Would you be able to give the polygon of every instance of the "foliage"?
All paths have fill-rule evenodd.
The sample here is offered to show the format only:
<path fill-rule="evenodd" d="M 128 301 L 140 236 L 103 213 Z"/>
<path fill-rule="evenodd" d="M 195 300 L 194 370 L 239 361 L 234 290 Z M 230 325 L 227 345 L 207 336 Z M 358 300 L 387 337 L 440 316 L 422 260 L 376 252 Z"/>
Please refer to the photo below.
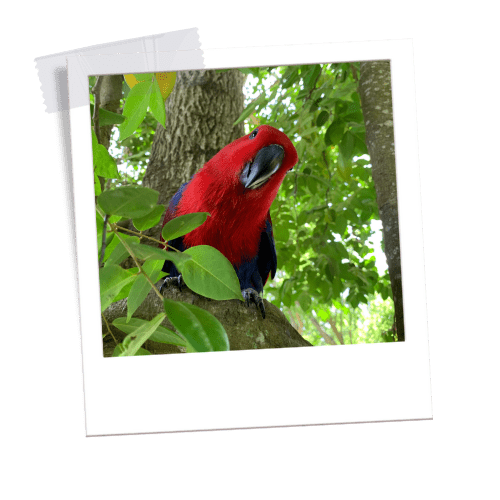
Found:
<path fill-rule="evenodd" d="M 326 345 L 391 342 L 395 341 L 393 328 L 394 320 L 393 304 L 391 299 L 383 300 L 380 294 L 369 297 L 368 305 L 363 305 L 357 308 L 349 307 L 342 303 L 338 303 L 329 309 L 319 309 L 312 315 L 305 315 L 298 301 L 289 308 L 285 308 L 285 314 L 289 320 L 304 338 L 314 345 Z"/>
<path fill-rule="evenodd" d="M 163 299 L 155 284 L 162 275 L 161 269 L 165 260 L 172 260 L 183 276 L 188 286 L 199 294 L 218 300 L 233 298 L 243 299 L 239 290 L 239 282 L 233 267 L 223 255 L 212 247 L 202 246 L 193 247 L 182 253 L 171 247 L 169 252 L 152 246 L 141 244 L 121 232 L 116 222 L 122 218 L 144 221 L 148 213 L 155 211 L 158 193 L 153 190 L 139 186 L 122 186 L 103 192 L 97 199 L 97 220 L 100 262 L 100 280 L 101 312 L 117 300 L 127 297 L 127 317 L 115 320 L 114 325 L 127 333 L 126 339 L 115 350 L 114 355 L 125 356 L 149 354 L 141 345 L 154 335 L 156 341 L 187 347 L 188 352 L 222 350 L 229 350 L 229 343 L 224 328 L 212 315 L 191 305 L 164 300 L 165 312 L 147 323 L 131 317 L 147 296 L 151 288 Z M 185 226 L 188 231 L 200 226 L 207 219 L 207 214 L 190 214 L 185 217 Z M 160 324 L 167 315 L 178 333 L 164 329 L 160 330 Z M 124 269 L 118 265 L 131 255 L 137 267 L 130 269 Z M 129 230 L 133 234 L 140 236 L 140 232 Z"/>
<path fill-rule="evenodd" d="M 142 121 L 132 133 L 128 137 L 120 139 L 119 127 L 115 127 L 112 134 L 110 151 L 119 171 L 119 176 L 110 178 L 105 175 L 102 176 L 108 179 L 108 187 L 130 184 L 141 184 L 143 178 L 145 173 L 148 159 L 151 150 L 158 121 L 152 113 L 146 113 Z M 104 109 L 99 109 L 99 118 L 101 125 L 121 125 L 125 120 L 125 116 L 113 112 L 109 118 Z M 93 116 L 94 97 L 92 91 L 95 84 L 96 77 L 89 77 L 89 82 L 91 117 Z M 123 81 L 121 105 L 123 111 L 130 89 L 126 81 Z M 101 121 L 103 117 L 103 111 L 106 121 Z M 96 184 L 96 190 L 100 189 Z"/>
<path fill-rule="evenodd" d="M 365 140 L 365 126 L 357 88 L 359 69 L 359 63 L 342 63 L 247 69 L 253 97 L 237 121 L 247 120 L 247 132 L 261 124 L 268 124 L 280 129 L 290 137 L 298 152 L 299 164 L 287 175 L 271 209 L 280 272 L 275 280 L 267 288 L 269 301 L 282 308 L 291 308 L 297 301 L 304 315 L 312 315 L 314 310 L 334 308 L 342 300 L 353 312 L 362 304 L 368 304 L 371 297 L 378 293 L 386 300 L 391 294 L 389 274 L 379 275 L 373 250 L 368 240 L 372 235 L 371 222 L 379 219 L 375 192 Z"/>
<path fill-rule="evenodd" d="M 287 176 L 271 208 L 279 269 L 275 279 L 266 286 L 268 300 L 281 308 L 295 325 L 299 316 L 304 337 L 316 345 L 325 344 L 316 325 L 326 331 L 350 332 L 348 343 L 390 341 L 393 309 L 388 273 L 379 275 L 369 238 L 373 233 L 371 222 L 379 219 L 375 192 L 365 140 L 365 127 L 357 89 L 359 69 L 358 63 L 342 63 L 263 68 L 243 68 L 252 96 L 235 124 L 244 121 L 247 132 L 261 124 L 270 124 L 288 135 L 298 151 L 299 163 Z M 140 187 L 157 122 L 166 123 L 159 102 L 161 92 L 156 75 L 132 75 L 137 80 L 130 90 L 124 82 L 123 116 L 98 115 L 102 119 L 119 123 L 110 155 L 93 140 L 95 173 L 109 180 L 103 193 L 96 181 L 99 254 L 102 267 L 101 295 L 104 306 L 127 296 L 130 309 L 128 317 L 113 324 L 135 338 L 115 350 L 115 355 L 147 354 L 135 340 L 139 338 L 161 338 L 169 343 L 177 342 L 190 350 L 225 344 L 188 339 L 189 327 L 169 316 L 176 314 L 171 306 L 164 309 L 179 332 L 161 331 L 155 318 L 148 328 L 131 316 L 147 294 L 153 281 L 163 275 L 157 262 L 168 259 L 174 260 L 188 286 L 198 293 L 215 299 L 242 298 L 234 270 L 225 257 L 210 247 L 197 247 L 181 254 L 139 244 L 136 236 L 159 222 L 164 210 L 150 191 Z M 208 214 L 193 214 L 186 219 L 174 219 L 164 229 L 164 240 L 184 234 L 203 223 Z M 122 218 L 132 218 L 137 232 L 122 234 L 116 224 Z M 136 268 L 118 271 L 119 264 L 130 255 L 134 257 Z M 191 311 L 192 323 L 201 320 Z M 118 170 L 112 157 L 118 158 Z"/>

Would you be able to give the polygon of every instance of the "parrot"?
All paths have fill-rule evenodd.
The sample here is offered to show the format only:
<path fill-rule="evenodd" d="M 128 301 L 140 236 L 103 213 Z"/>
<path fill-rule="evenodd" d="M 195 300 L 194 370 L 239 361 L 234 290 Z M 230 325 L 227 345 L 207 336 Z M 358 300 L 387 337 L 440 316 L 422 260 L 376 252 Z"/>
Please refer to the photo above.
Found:
<path fill-rule="evenodd" d="M 178 216 L 198 212 L 207 212 L 211 214 L 203 224 L 189 233 L 166 243 L 180 251 L 199 245 L 209 245 L 220 251 L 232 264 L 239 280 L 242 294 L 248 308 L 250 302 L 254 303 L 265 320 L 265 309 L 261 294 L 269 276 L 273 279 L 277 269 L 277 258 L 270 212 L 271 205 L 288 171 L 294 167 L 298 160 L 297 151 L 286 134 L 269 125 L 260 125 L 250 133 L 227 145 L 213 157 L 187 182 L 183 184 L 172 198 L 164 216 L 163 225 Z M 171 261 L 165 261 L 162 271 L 169 273 L 159 291 L 174 280 L 180 288 L 183 278 Z"/>

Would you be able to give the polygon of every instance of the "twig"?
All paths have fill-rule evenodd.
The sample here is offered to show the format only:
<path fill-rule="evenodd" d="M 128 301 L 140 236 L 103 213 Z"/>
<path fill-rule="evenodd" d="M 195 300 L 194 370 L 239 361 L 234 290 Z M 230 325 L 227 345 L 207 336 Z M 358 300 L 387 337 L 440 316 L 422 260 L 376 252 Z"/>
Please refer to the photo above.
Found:
<path fill-rule="evenodd" d="M 119 344 L 114 336 L 106 319 L 103 313 L 101 313 L 102 317 L 103 318 L 107 328 L 108 332 L 112 337 L 116 345 L 118 345 Z"/>
<path fill-rule="evenodd" d="M 345 344 L 344 340 L 343 335 L 337 328 L 335 324 L 332 319 L 329 319 L 328 322 L 330 325 L 340 343 L 343 345 Z"/>
<path fill-rule="evenodd" d="M 105 252 L 106 244 L 106 233 L 107 235 L 106 227 L 108 222 L 109 216 L 107 213 L 104 218 L 104 222 L 102 236 L 101 253 L 100 251 L 99 268 L 103 267 L 102 266 Z"/>
<path fill-rule="evenodd" d="M 93 114 L 94 128 L 98 142 L 101 143 L 100 133 L 99 116 L 100 95 L 100 91 L 102 84 L 103 79 L 100 75 L 96 77 L 96 82 L 92 90 L 92 94 L 94 95 L 94 110 Z"/>
<path fill-rule="evenodd" d="M 311 318 L 310 316 L 311 321 L 327 344 L 333 345 L 337 345 L 336 344 L 333 338 L 327 333 L 324 330 L 315 318 L 311 316 Z"/>
<path fill-rule="evenodd" d="M 151 280 L 149 276 L 145 273 L 132 250 L 126 242 L 125 239 L 120 236 L 119 232 L 118 232 L 115 227 L 114 231 L 116 235 L 119 239 L 125 248 L 129 253 L 132 257 L 139 270 L 139 274 L 143 274 L 146 279 L 150 284 L 153 289 L 162 301 L 164 297 L 158 290 L 155 285 Z"/>
<path fill-rule="evenodd" d="M 119 231 L 124 231 L 128 233 L 136 235 L 142 238 L 148 239 L 162 245 L 162 247 L 166 243 L 151 237 L 145 235 L 140 232 L 134 231 L 124 227 L 120 226 L 116 223 L 112 223 L 111 225 L 113 230 L 116 229 Z"/>

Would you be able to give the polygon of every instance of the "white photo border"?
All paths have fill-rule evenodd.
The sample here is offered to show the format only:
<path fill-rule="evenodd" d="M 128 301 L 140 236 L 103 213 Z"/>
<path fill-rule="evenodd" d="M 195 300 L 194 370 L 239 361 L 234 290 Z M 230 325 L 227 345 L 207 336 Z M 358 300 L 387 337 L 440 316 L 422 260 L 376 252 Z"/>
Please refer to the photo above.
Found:
<path fill-rule="evenodd" d="M 304 425 L 430 419 L 432 415 L 423 244 L 412 40 L 390 41 L 354 42 L 202 50 L 205 66 L 199 67 L 200 51 L 185 51 L 68 57 L 71 137 L 84 381 L 86 436 Z M 195 69 L 245 67 L 360 61 L 364 60 L 391 60 L 391 65 L 405 329 L 406 342 L 375 344 L 295 348 L 113 358 L 103 358 L 98 273 L 96 253 L 97 244 L 88 91 L 88 75 L 117 74 Z M 83 92 L 87 94 L 86 105 L 71 107 L 71 102 L 80 101 Z"/>

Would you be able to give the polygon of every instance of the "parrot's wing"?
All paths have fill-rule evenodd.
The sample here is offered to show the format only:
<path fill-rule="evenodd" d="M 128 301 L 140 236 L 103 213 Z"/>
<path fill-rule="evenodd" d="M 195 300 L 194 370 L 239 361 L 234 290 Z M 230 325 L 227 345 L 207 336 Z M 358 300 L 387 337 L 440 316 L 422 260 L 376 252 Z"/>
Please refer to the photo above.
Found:
<path fill-rule="evenodd" d="M 176 214 L 177 207 L 179 203 L 183 193 L 188 183 L 184 183 L 172 198 L 166 211 L 162 226 L 163 227 L 166 223 L 175 218 Z M 166 260 L 163 266 L 162 271 L 169 273 L 170 276 L 174 277 L 179 275 L 179 273 L 174 265 L 171 261 Z M 168 242 L 170 246 L 172 246 L 178 250 L 182 251 L 185 249 L 183 243 L 183 236 L 175 239 Z M 165 241 L 161 235 L 159 240 L 163 242 Z"/>
<path fill-rule="evenodd" d="M 271 272 L 271 279 L 274 279 L 277 268 L 277 257 L 270 214 L 269 212 L 266 221 L 265 229 L 262 231 L 261 236 L 257 261 L 258 270 L 264 284 L 265 284 Z"/>

